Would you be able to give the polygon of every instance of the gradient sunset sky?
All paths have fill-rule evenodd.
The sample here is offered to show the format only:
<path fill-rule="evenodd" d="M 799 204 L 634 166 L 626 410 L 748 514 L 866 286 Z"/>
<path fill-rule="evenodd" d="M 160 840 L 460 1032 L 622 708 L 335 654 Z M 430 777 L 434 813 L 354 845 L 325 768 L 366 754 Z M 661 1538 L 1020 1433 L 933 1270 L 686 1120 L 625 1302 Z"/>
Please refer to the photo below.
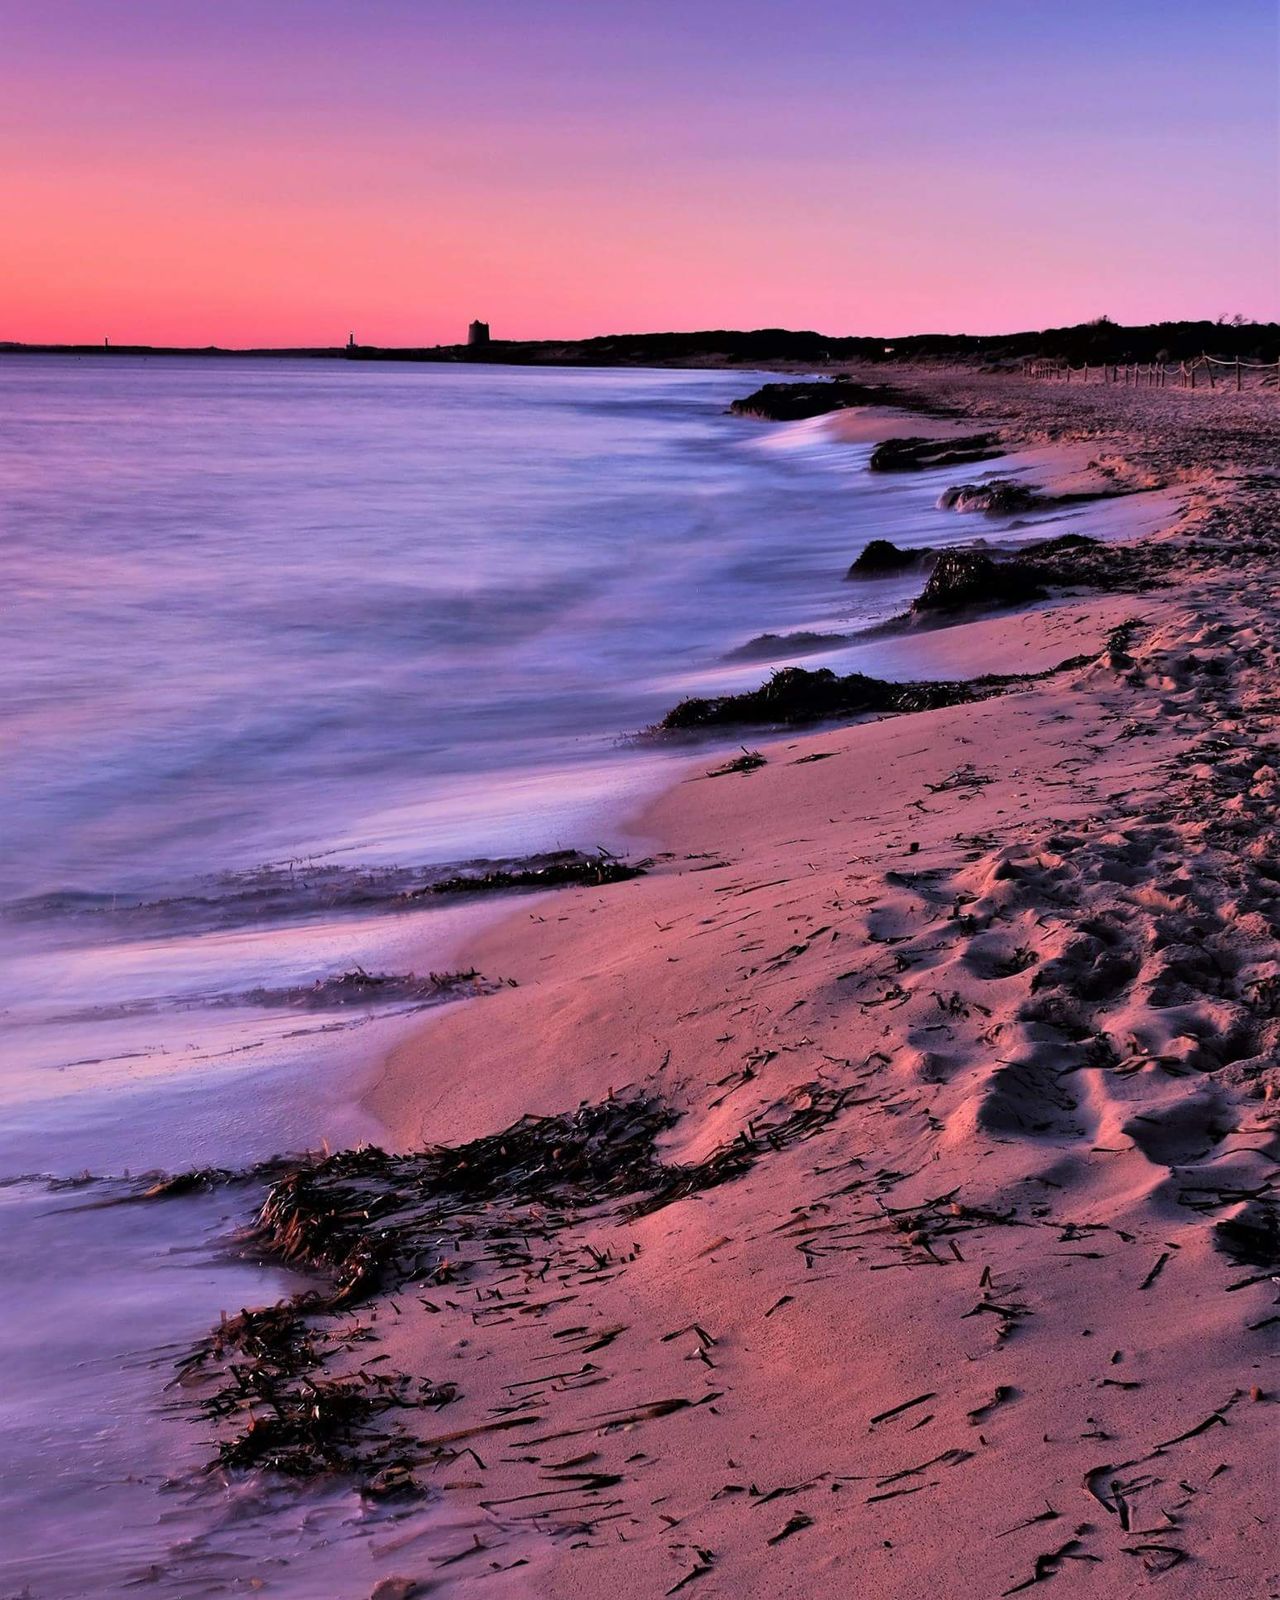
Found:
<path fill-rule="evenodd" d="M 455 341 L 471 317 L 489 318 L 498 337 L 571 337 L 611 331 L 778 325 L 837 333 L 1020 329 L 1108 314 L 1119 321 L 1277 312 L 1277 49 L 1275 0 L 460 0 L 0 0 L 3 88 L 0 98 L 0 339 L 294 345 Z"/>

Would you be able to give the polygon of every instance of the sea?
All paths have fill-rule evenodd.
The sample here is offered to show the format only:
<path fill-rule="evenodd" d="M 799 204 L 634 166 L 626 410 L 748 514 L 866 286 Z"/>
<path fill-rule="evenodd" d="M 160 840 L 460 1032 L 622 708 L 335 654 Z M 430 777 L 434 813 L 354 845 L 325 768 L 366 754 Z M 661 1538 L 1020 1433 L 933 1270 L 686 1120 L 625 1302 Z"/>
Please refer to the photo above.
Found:
<path fill-rule="evenodd" d="M 768 379 L 753 372 L 518 368 L 333 360 L 0 355 L 0 1417 L 0 1597 L 184 1596 L 256 1592 L 297 1600 L 366 1593 L 385 1571 L 386 1524 L 340 1485 L 323 1495 L 208 1473 L 209 1430 L 173 1383 L 177 1361 L 222 1313 L 280 1298 L 297 1284 L 235 1248 L 255 1201 L 251 1185 L 142 1204 L 147 1175 L 250 1163 L 380 1136 L 360 1097 L 371 1070 L 431 1002 L 399 985 L 339 1007 L 315 998 L 344 974 L 419 976 L 451 969 L 469 934 L 505 907 L 411 893 L 462 863 L 574 848 L 634 853 L 643 802 L 719 747 L 655 740 L 644 732 L 681 698 L 747 688 L 784 664 L 928 676 L 928 637 L 885 633 L 921 578 L 845 582 L 847 567 L 871 537 L 930 547 L 972 540 L 975 520 L 937 507 L 956 471 L 869 475 L 870 445 L 840 443 L 824 418 L 776 426 L 730 414 L 729 403 Z M 979 518 L 983 537 L 1013 541 L 1061 529 L 1028 519 Z"/>

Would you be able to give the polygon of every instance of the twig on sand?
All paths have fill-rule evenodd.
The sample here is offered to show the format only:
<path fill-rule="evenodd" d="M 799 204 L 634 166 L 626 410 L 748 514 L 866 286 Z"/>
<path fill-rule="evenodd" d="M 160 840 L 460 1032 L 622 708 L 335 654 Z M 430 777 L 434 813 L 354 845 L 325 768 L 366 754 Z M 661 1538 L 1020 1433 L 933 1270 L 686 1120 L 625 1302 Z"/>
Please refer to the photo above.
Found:
<path fill-rule="evenodd" d="M 935 1392 L 931 1391 L 899 1404 L 871 1417 L 869 1425 L 873 1427 L 919 1405 L 937 1397 Z"/>

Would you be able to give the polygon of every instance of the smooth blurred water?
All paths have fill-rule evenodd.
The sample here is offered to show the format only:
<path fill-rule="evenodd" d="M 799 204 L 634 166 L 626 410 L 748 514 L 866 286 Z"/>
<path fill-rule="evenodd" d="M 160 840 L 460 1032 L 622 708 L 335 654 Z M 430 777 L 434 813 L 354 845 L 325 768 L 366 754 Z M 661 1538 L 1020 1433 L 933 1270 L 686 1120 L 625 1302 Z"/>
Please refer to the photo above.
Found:
<path fill-rule="evenodd" d="M 768 666 L 726 658 L 760 631 L 854 629 L 901 607 L 912 584 L 842 585 L 843 571 L 868 536 L 887 533 L 902 543 L 964 536 L 957 518 L 935 510 L 932 477 L 889 482 L 865 474 L 866 448 L 833 445 L 821 421 L 776 428 L 726 415 L 728 401 L 756 385 L 759 374 L 516 369 L 310 361 L 12 357 L 0 358 L 0 581 L 6 649 L 0 653 L 0 981 L 10 1050 L 0 1074 L 0 1171 L 181 1163 L 163 1097 L 190 1101 L 181 1121 L 221 1147 L 245 1134 L 226 1099 L 236 1077 L 270 1098 L 282 1067 L 321 1051 L 296 1018 L 165 1004 L 311 980 L 357 965 L 402 970 L 426 932 L 443 949 L 460 915 L 320 916 L 302 893 L 321 873 L 615 842 L 621 817 L 670 767 L 672 752 L 626 742 L 685 693 L 760 679 Z M 326 1073 L 309 1096 L 253 1127 L 257 1146 L 336 1132 Z M 243 875 L 278 868 L 271 917 L 242 908 Z"/>
<path fill-rule="evenodd" d="M 834 444 L 822 421 L 775 428 L 725 415 L 760 375 L 311 362 L 0 357 L 0 880 L 0 1192 L 6 1283 L 0 1323 L 0 1417 L 8 1468 L 0 1493 L 0 1581 L 45 1597 L 114 1593 L 209 1524 L 179 1502 L 158 1510 L 157 1486 L 199 1457 L 190 1435 L 158 1420 L 169 1349 L 245 1298 L 274 1299 L 277 1279 L 209 1253 L 235 1204 L 84 1212 L 28 1176 L 228 1164 L 373 1132 L 356 1103 L 362 1065 L 412 1020 L 362 1007 L 330 1017 L 232 1002 L 252 988 L 305 984 L 343 970 L 423 971 L 497 907 L 340 914 L 277 894 L 269 916 L 243 911 L 243 873 L 291 862 L 273 881 L 314 887 L 319 872 L 618 842 L 621 818 L 681 757 L 624 740 L 684 695 L 759 681 L 769 666 L 732 653 L 761 632 L 856 632 L 900 609 L 919 580 L 843 585 L 844 569 L 871 536 L 931 545 L 999 530 L 934 508 L 952 473 L 874 479 L 864 471 L 869 447 Z M 877 670 L 876 642 L 815 659 Z M 881 658 L 893 677 L 923 670 L 901 640 Z M 321 1596 L 341 1589 L 288 1585 L 277 1571 L 273 1591 Z M 175 1577 L 145 1592 L 195 1593 Z"/>
<path fill-rule="evenodd" d="M 0 898 L 73 891 L 158 893 L 199 873 L 335 849 L 363 856 L 535 847 L 545 836 L 532 777 L 573 764 L 593 789 L 616 736 L 649 720 L 729 645 L 764 626 L 803 625 L 840 608 L 838 579 L 885 494 L 855 483 L 862 451 L 824 449 L 821 433 L 801 428 L 783 449 L 757 424 L 725 418 L 725 402 L 754 383 L 753 375 L 523 370 L 329 362 L 11 358 L 0 361 L 0 576 L 7 648 L 0 659 L 0 739 L 5 753 Z"/>

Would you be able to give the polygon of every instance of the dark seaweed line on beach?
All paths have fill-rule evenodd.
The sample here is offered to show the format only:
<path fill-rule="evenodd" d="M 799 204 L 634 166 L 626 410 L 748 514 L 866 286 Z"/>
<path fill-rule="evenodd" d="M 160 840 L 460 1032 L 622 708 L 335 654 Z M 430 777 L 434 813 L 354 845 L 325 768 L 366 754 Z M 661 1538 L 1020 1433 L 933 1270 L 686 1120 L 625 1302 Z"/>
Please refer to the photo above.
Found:
<path fill-rule="evenodd" d="M 907 714 L 980 701 L 1093 664 L 1100 657 L 1081 653 L 1040 671 L 1014 674 L 989 674 L 967 680 L 895 683 L 857 673 L 840 676 L 830 669 L 781 668 L 757 689 L 737 694 L 683 701 L 649 732 L 655 734 L 716 728 L 760 726 L 791 727 L 874 714 Z M 1112 655 L 1116 647 L 1109 639 L 1103 654 Z"/>
<path fill-rule="evenodd" d="M 238 1243 L 247 1252 L 322 1275 L 325 1284 L 273 1305 L 226 1318 L 178 1364 L 177 1384 L 219 1435 L 208 1470 L 265 1469 L 295 1480 L 342 1473 L 375 1498 L 417 1492 L 416 1469 L 461 1453 L 451 1447 L 465 1436 L 536 1420 L 526 1406 L 513 1417 L 422 1442 L 393 1413 L 441 1408 L 459 1396 L 455 1385 L 410 1378 L 358 1357 L 374 1330 L 350 1314 L 372 1297 L 407 1289 L 434 1292 L 490 1275 L 521 1276 L 527 1287 L 545 1282 L 553 1254 L 558 1277 L 597 1274 L 627 1258 L 557 1242 L 576 1221 L 607 1216 L 623 1222 L 743 1176 L 763 1157 L 820 1133 L 838 1117 L 854 1090 L 804 1084 L 699 1163 L 667 1164 L 658 1157 L 655 1141 L 678 1122 L 678 1114 L 654 1096 L 615 1097 L 559 1116 L 525 1117 L 505 1130 L 456 1146 L 435 1146 L 399 1156 L 371 1146 L 301 1162 L 282 1175 L 277 1164 L 259 1174 L 272 1182 L 254 1224 Z M 228 1183 L 253 1181 L 258 1171 L 208 1171 L 183 1174 L 152 1187 L 144 1198 L 160 1199 Z"/>
<path fill-rule="evenodd" d="M 641 876 L 649 863 L 622 861 L 600 847 L 593 851 L 567 849 L 511 858 L 477 858 L 445 865 L 348 867 L 309 861 L 270 864 L 204 881 L 192 892 L 152 900 L 110 894 L 59 893 L 6 905 L 3 914 L 17 921 L 70 920 L 164 932 L 175 926 L 206 929 L 235 927 L 267 918 L 282 920 L 353 913 L 406 910 L 438 898 L 504 891 L 538 891 L 572 886 L 599 887 Z"/>

